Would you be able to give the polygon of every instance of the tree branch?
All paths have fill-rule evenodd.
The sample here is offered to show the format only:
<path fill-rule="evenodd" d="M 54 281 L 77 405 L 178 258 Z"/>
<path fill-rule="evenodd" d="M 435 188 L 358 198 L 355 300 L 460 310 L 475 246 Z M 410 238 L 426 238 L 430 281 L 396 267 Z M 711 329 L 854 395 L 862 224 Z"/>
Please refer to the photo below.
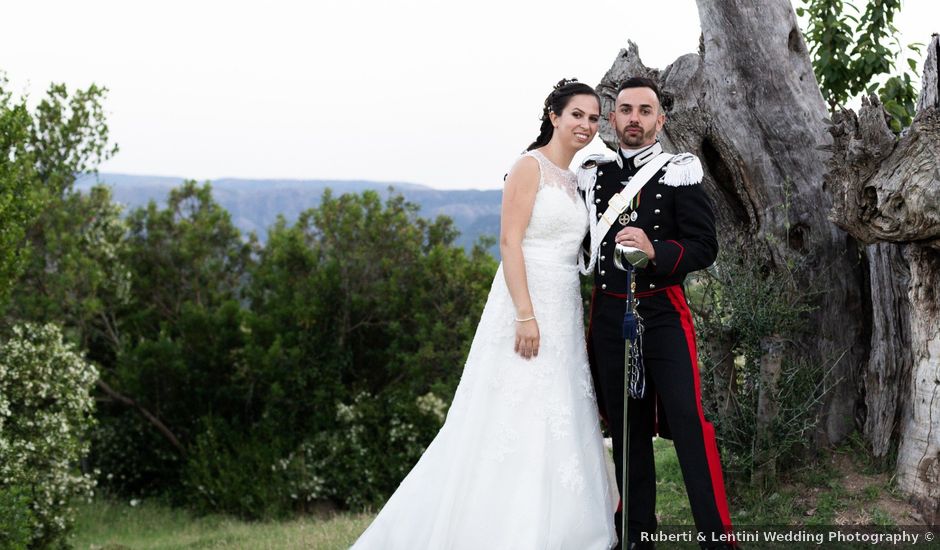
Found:
<path fill-rule="evenodd" d="M 177 449 L 181 456 L 186 456 L 186 450 L 179 440 L 167 427 L 160 419 L 134 400 L 117 392 L 101 379 L 97 380 L 97 386 L 111 398 L 127 406 L 134 408 L 156 429 L 157 429 L 172 446 Z"/>

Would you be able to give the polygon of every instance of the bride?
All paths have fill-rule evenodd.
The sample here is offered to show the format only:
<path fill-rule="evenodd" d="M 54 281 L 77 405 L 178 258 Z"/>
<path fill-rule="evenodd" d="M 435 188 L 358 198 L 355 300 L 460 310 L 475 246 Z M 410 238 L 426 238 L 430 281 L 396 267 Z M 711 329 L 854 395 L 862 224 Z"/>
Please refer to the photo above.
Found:
<path fill-rule="evenodd" d="M 580 246 L 588 228 L 587 210 L 579 197 L 575 175 L 567 169 L 575 153 L 587 145 L 597 133 L 600 112 L 599 97 L 590 87 L 574 80 L 561 80 L 545 100 L 540 135 L 515 164 L 506 178 L 502 202 L 500 246 L 502 261 L 492 286 L 447 418 L 441 430 L 367 530 L 353 546 L 353 550 L 606 550 L 617 544 L 613 522 L 616 493 L 609 482 L 585 344 L 579 280 Z"/>

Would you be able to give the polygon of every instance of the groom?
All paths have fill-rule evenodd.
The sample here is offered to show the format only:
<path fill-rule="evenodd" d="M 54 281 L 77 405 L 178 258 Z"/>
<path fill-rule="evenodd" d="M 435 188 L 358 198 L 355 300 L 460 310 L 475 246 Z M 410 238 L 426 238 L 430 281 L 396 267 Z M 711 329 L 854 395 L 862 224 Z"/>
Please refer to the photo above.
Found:
<path fill-rule="evenodd" d="M 656 486 L 652 439 L 655 433 L 673 438 L 697 529 L 705 539 L 702 548 L 734 548 L 727 542 L 731 526 L 713 427 L 703 416 L 694 329 L 683 287 L 686 274 L 712 265 L 718 250 L 713 214 L 708 197 L 701 187 L 702 169 L 699 159 L 689 153 L 656 159 L 664 152 L 656 136 L 665 123 L 658 86 L 652 79 L 634 77 L 622 82 L 610 120 L 620 143 L 616 159 L 589 158 L 579 169 L 578 178 L 596 226 L 590 248 L 590 265 L 594 265 L 594 288 L 588 337 L 588 349 L 600 408 L 613 438 L 618 485 L 621 481 L 623 433 L 624 340 L 622 330 L 626 293 L 626 275 L 612 264 L 617 242 L 645 251 L 651 263 L 636 273 L 636 295 L 644 329 L 642 351 L 647 381 L 644 399 L 630 399 L 629 407 L 628 532 L 629 548 L 654 548 L 645 533 L 656 532 L 655 502 Z M 609 209 L 609 203 L 647 163 L 662 164 L 620 213 Z M 620 529 L 619 509 L 615 522 Z"/>

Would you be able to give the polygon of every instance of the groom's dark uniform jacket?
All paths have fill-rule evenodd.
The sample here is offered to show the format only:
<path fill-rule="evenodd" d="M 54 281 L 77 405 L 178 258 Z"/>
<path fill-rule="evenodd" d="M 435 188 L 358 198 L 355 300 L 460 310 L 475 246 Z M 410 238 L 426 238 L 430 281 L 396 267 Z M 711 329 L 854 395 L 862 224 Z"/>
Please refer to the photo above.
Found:
<path fill-rule="evenodd" d="M 688 273 L 711 266 L 718 250 L 712 206 L 700 183 L 701 166 L 697 157 L 678 154 L 644 185 L 627 210 L 602 237 L 596 259 L 588 347 L 599 407 L 614 440 L 614 456 L 620 482 L 623 423 L 624 347 L 622 328 L 626 294 L 626 273 L 613 266 L 615 235 L 626 225 L 644 230 L 655 251 L 655 260 L 636 272 L 636 295 L 644 329 L 643 350 L 647 387 L 645 398 L 630 401 L 629 540 L 639 540 L 639 531 L 655 531 L 655 476 L 651 438 L 658 433 L 674 440 L 697 528 L 708 536 L 727 533 L 731 528 L 714 431 L 702 412 L 694 328 L 682 285 Z M 661 148 L 658 143 L 628 159 L 621 152 L 616 160 L 589 159 L 579 170 L 579 181 L 593 170 L 597 173 L 592 187 L 597 219 L 607 210 L 610 197 L 621 191 L 644 164 L 656 157 Z"/>
<path fill-rule="evenodd" d="M 664 291 L 667 287 L 682 284 L 688 273 L 709 267 L 714 262 L 718 249 L 714 219 L 709 198 L 698 183 L 676 186 L 668 185 L 663 182 L 666 170 L 671 168 L 668 163 L 641 190 L 632 203 L 637 207 L 626 212 L 636 211 L 637 217 L 626 226 L 616 222 L 601 245 L 594 277 L 596 289 L 626 296 L 626 273 L 615 268 L 613 263 L 614 235 L 625 226 L 644 229 L 655 250 L 655 262 L 637 271 L 636 291 L 644 296 Z M 634 157 L 626 160 L 621 154 L 622 167 L 613 161 L 598 164 L 594 195 L 598 219 L 606 209 L 610 198 L 624 187 L 641 166 L 633 166 Z"/>

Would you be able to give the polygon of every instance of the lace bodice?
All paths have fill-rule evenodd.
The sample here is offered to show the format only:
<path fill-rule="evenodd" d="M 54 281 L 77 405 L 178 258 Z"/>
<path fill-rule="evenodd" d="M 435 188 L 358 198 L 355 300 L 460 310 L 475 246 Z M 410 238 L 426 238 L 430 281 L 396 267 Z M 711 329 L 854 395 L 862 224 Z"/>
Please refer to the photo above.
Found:
<path fill-rule="evenodd" d="M 576 265 L 580 246 L 588 228 L 587 210 L 577 193 L 577 180 L 575 174 L 554 164 L 537 149 L 524 154 L 536 159 L 540 169 L 540 179 L 535 201 L 529 223 L 522 244 L 524 257 L 528 260 L 538 260 L 569 265 Z"/>

